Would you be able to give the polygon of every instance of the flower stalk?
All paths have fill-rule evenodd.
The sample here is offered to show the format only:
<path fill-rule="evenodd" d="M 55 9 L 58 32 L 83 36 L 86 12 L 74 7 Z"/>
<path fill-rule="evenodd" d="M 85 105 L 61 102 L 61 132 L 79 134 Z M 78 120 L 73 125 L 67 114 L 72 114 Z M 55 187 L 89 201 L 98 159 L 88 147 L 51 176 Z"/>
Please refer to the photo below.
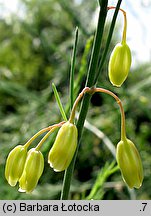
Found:
<path fill-rule="evenodd" d="M 44 137 L 43 138 L 38 145 L 40 146 L 38 147 L 37 145 L 38 150 L 40 148 L 42 144 L 51 133 L 55 130 L 53 129 L 57 129 L 55 128 L 62 126 L 65 122 L 65 121 L 61 122 L 59 124 L 55 124 L 42 129 L 39 131 L 34 135 L 25 143 L 24 147 L 27 148 L 28 148 L 35 139 L 42 134 L 46 132 L 48 132 Z M 49 134 L 48 136 L 48 133 L 49 133 Z M 52 132 L 50 133 L 49 132 Z"/>
<path fill-rule="evenodd" d="M 73 105 L 73 106 L 69 120 L 70 123 L 74 123 L 76 109 L 79 102 L 81 100 L 85 93 L 90 93 L 91 91 L 92 90 L 88 87 L 85 87 L 76 99 L 76 100 Z"/>
<path fill-rule="evenodd" d="M 94 88 L 95 93 L 96 92 L 100 92 L 105 93 L 113 97 L 116 101 L 120 108 L 121 118 L 121 140 L 122 140 L 124 141 L 126 136 L 125 121 L 125 115 L 121 100 L 119 99 L 117 95 L 116 95 L 112 92 L 106 89 L 102 88 Z"/>
<path fill-rule="evenodd" d="M 43 144 L 50 135 L 52 133 L 59 127 L 60 127 L 66 122 L 61 122 L 58 124 L 54 124 L 56 125 L 49 126 L 49 131 L 42 139 L 38 144 L 35 149 L 35 150 L 39 151 L 37 150 L 41 150 L 39 149 L 41 148 Z"/>
<path fill-rule="evenodd" d="M 122 40 L 122 44 L 126 44 L 126 39 L 127 25 L 127 17 L 126 13 L 123 9 L 119 8 L 119 10 L 123 13 L 124 19 L 124 24 L 123 31 Z M 108 10 L 112 9 L 116 9 L 117 8 L 113 6 L 109 6 L 111 7 L 108 7 Z"/>
<path fill-rule="evenodd" d="M 92 95 L 97 92 L 104 93 L 105 93 L 113 97 L 116 101 L 120 108 L 121 116 L 121 140 L 123 140 L 124 141 L 126 136 L 125 121 L 125 115 L 121 100 L 119 99 L 117 95 L 110 91 L 106 89 L 102 88 L 93 88 L 85 87 L 79 95 L 76 100 L 73 106 L 73 109 L 72 109 L 70 117 L 69 122 L 73 123 L 74 122 L 76 109 L 79 102 L 81 100 L 85 93 L 87 93 L 91 95 Z"/>

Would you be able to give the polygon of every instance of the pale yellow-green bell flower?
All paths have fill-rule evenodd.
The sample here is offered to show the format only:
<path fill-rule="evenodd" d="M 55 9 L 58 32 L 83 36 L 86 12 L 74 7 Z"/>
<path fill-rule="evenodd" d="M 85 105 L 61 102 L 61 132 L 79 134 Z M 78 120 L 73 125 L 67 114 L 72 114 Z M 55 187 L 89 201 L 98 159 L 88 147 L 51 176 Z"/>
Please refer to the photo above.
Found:
<path fill-rule="evenodd" d="M 76 126 L 68 121 L 59 129 L 57 136 L 53 145 L 49 153 L 48 158 L 48 162 L 53 169 L 57 172 L 65 170 L 69 165 L 74 155 L 77 145 L 77 135 L 78 135 Z"/>
<path fill-rule="evenodd" d="M 29 150 L 25 164 L 25 165 L 21 178 L 19 180 L 19 191 L 22 192 L 31 193 L 35 188 L 38 182 L 38 181 L 42 174 L 44 167 L 44 160 L 43 156 L 41 152 L 36 150 L 35 148 L 31 148 L 33 149 Z"/>
<path fill-rule="evenodd" d="M 126 79 L 128 75 L 130 69 L 131 63 L 131 52 L 129 46 L 125 43 L 118 43 L 113 50 L 110 57 L 108 70 L 110 82 L 115 86 L 120 87 Z"/>
<path fill-rule="evenodd" d="M 133 142 L 128 139 L 124 138 L 126 139 L 124 141 L 120 141 L 117 146 L 116 158 L 124 180 L 130 188 L 136 187 L 134 188 L 140 188 L 142 184 L 143 178 L 143 171 L 142 162 L 138 151 Z"/>
<path fill-rule="evenodd" d="M 15 186 L 17 183 L 22 174 L 24 168 L 25 162 L 27 155 L 27 150 L 24 146 L 20 145 L 18 145 L 10 152 L 7 158 L 5 169 L 5 177 L 10 185 L 13 186 Z"/>

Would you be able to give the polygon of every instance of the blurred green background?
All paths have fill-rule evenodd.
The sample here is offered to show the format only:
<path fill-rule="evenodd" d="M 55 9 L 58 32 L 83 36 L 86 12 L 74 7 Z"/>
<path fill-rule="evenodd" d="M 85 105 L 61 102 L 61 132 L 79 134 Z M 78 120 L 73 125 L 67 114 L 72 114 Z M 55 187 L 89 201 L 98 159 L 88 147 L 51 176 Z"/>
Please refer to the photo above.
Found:
<path fill-rule="evenodd" d="M 98 6 L 96 1 L 84 0 L 77 3 L 73 0 L 20 0 L 23 12 L 22 17 L 14 13 L 8 17 L 0 19 L 0 132 L 0 199 L 59 199 L 62 185 L 63 173 L 55 173 L 49 166 L 47 162 L 48 152 L 54 140 L 55 134 L 49 138 L 42 149 L 45 159 L 45 169 L 37 187 L 32 194 L 24 194 L 18 192 L 18 186 L 13 188 L 7 184 L 4 175 L 5 162 L 8 154 L 16 145 L 23 144 L 33 135 L 39 130 L 47 126 L 58 122 L 62 120 L 52 89 L 52 82 L 56 85 L 64 107 L 68 107 L 69 95 L 69 81 L 70 61 L 74 39 L 74 30 L 77 25 L 79 28 L 79 38 L 78 42 L 75 75 L 76 85 L 79 92 L 84 86 L 91 48 L 92 42 L 92 38 L 96 25 L 94 18 L 94 12 Z M 141 155 L 144 169 L 144 181 L 142 187 L 138 190 L 128 190 L 123 181 L 120 172 L 117 167 L 114 157 L 111 151 L 106 147 L 109 143 L 113 149 L 120 139 L 120 115 L 118 107 L 115 101 L 109 96 L 102 94 L 96 94 L 92 98 L 87 119 L 89 123 L 84 130 L 83 136 L 72 181 L 70 199 L 151 199 L 151 147 L 150 143 L 151 139 L 151 99 L 151 90 L 150 86 L 151 80 L 151 65 L 146 63 L 132 69 L 128 78 L 124 85 L 119 89 L 112 86 L 109 82 L 107 74 L 108 56 L 104 67 L 99 78 L 98 86 L 104 87 L 116 93 L 122 100 L 126 115 L 127 136 L 135 143 Z M 110 49 L 111 51 L 114 46 L 120 39 L 121 26 L 117 25 Z M 107 22 L 103 39 L 105 44 L 110 23 Z M 103 138 L 98 137 L 97 129 L 103 132 Z M 34 147 L 38 140 L 33 145 Z"/>

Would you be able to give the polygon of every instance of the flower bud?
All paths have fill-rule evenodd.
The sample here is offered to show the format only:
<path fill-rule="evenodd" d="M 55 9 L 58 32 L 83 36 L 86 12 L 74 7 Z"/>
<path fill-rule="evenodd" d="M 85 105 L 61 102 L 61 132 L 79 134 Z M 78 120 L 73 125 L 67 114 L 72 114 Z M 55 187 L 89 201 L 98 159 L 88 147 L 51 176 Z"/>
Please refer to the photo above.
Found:
<path fill-rule="evenodd" d="M 128 75 L 130 69 L 131 63 L 131 52 L 129 46 L 125 43 L 118 43 L 115 47 L 111 54 L 109 62 L 109 69 L 108 67 L 109 74 L 109 78 L 111 83 L 115 86 L 120 87 L 122 84 L 126 79 Z"/>
<path fill-rule="evenodd" d="M 118 164 L 121 170 L 122 175 L 124 180 L 130 188 L 136 187 L 134 188 L 140 188 L 142 184 L 143 178 L 143 169 L 141 159 L 138 151 L 135 146 L 133 142 L 128 139 L 125 139 L 123 142 L 122 140 L 118 143 L 117 147 L 117 151 L 116 156 Z"/>
<path fill-rule="evenodd" d="M 59 129 L 57 136 L 52 148 L 51 149 L 48 156 L 48 162 L 53 169 L 57 172 L 65 170 L 69 165 L 74 155 L 77 145 L 77 130 L 76 126 L 68 121 Z"/>
<path fill-rule="evenodd" d="M 43 156 L 41 152 L 36 150 L 35 148 L 31 148 L 33 149 L 29 150 L 25 164 L 25 165 L 21 178 L 19 180 L 19 191 L 21 192 L 25 192 L 29 193 L 33 191 L 37 184 L 39 179 L 42 174 L 44 167 L 44 160 Z"/>
<path fill-rule="evenodd" d="M 20 145 L 18 145 L 10 152 L 7 158 L 5 169 L 5 177 L 10 185 L 13 186 L 15 186 L 17 183 L 22 174 L 25 162 L 27 155 L 27 150 L 24 146 Z"/>

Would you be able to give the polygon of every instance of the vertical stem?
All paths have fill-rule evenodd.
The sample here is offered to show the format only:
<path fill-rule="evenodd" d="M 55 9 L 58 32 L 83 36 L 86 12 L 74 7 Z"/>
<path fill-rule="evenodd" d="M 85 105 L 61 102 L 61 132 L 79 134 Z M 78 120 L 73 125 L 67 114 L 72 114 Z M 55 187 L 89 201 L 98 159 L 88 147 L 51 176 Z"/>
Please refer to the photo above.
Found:
<path fill-rule="evenodd" d="M 98 64 L 99 56 L 101 45 L 105 22 L 107 13 L 107 7 L 108 1 L 106 0 L 102 0 L 101 2 L 101 6 L 99 16 L 98 24 L 97 29 L 94 40 L 94 43 L 91 56 L 90 63 L 88 71 L 87 79 L 86 84 L 86 86 L 91 87 L 94 85 L 94 81 L 95 75 L 97 68 Z"/>
<path fill-rule="evenodd" d="M 86 86 L 91 87 L 94 85 L 94 80 L 98 63 L 99 56 L 101 44 L 103 33 L 105 21 L 106 20 L 107 8 L 108 0 L 102 0 L 100 4 L 101 4 L 99 16 L 98 24 L 96 32 L 93 46 L 90 63 L 87 77 Z M 64 186 L 61 195 L 61 199 L 68 199 L 69 190 L 70 190 L 71 179 L 74 168 L 75 162 L 80 144 L 80 141 L 85 120 L 89 105 L 89 103 L 91 96 L 91 95 L 86 94 L 88 95 L 85 95 L 81 108 L 79 118 L 77 123 L 78 135 L 78 145 L 74 156 L 72 161 L 67 170 L 66 173 L 67 178 L 65 179 L 64 180 Z"/>

